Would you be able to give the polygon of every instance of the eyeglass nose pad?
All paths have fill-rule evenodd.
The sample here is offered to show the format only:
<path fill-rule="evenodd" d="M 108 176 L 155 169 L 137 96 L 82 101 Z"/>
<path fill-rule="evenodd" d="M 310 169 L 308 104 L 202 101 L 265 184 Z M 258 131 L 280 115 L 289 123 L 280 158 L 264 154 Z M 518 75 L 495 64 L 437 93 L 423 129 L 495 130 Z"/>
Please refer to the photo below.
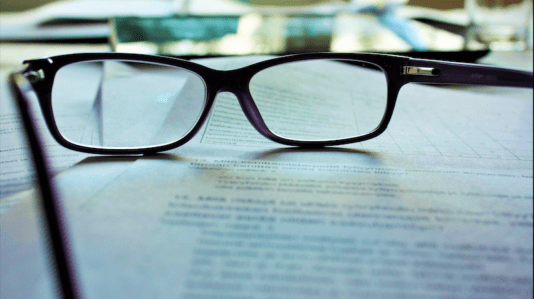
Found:
<path fill-rule="evenodd" d="M 263 119 L 247 87 L 246 90 L 240 90 L 232 92 L 236 97 L 245 115 L 254 128 L 262 135 L 267 138 L 273 140 L 278 140 L 278 136 L 274 135 L 268 128 Z"/>

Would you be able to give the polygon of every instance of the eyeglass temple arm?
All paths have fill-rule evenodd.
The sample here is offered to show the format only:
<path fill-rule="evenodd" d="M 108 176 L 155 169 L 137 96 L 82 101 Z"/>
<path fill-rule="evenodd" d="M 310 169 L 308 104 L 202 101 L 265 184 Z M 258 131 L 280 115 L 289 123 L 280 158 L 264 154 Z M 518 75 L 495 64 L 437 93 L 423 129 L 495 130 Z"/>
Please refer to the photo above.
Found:
<path fill-rule="evenodd" d="M 480 65 L 437 61 L 418 59 L 409 59 L 407 64 L 401 68 L 401 75 L 406 76 L 408 82 L 412 82 L 436 84 L 482 85 L 491 86 L 512 87 L 533 88 L 533 73 L 531 72 Z"/>
<path fill-rule="evenodd" d="M 48 245 L 52 252 L 53 259 L 57 281 L 63 298 L 82 298 L 79 292 L 79 286 L 76 280 L 73 260 L 69 246 L 66 222 L 62 210 L 57 194 L 52 185 L 50 172 L 48 172 L 50 168 L 45 157 L 45 151 L 42 140 L 38 133 L 36 125 L 30 114 L 30 108 L 26 98 L 23 93 L 31 90 L 30 86 L 23 75 L 23 71 L 27 65 L 20 71 L 9 74 L 9 88 L 16 102 L 18 110 L 22 120 L 31 154 L 40 189 L 41 197 L 41 207 L 44 214 L 44 222 L 49 239 Z"/>

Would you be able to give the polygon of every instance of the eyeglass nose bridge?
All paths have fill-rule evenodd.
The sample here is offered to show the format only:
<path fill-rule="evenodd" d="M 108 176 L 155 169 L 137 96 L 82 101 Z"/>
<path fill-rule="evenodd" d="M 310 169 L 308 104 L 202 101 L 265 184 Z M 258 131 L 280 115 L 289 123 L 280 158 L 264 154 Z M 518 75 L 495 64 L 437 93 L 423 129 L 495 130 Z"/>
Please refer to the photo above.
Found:
<path fill-rule="evenodd" d="M 217 93 L 222 92 L 228 92 L 235 93 L 240 90 L 244 90 L 248 88 L 249 79 L 247 80 L 248 77 L 239 70 L 228 70 L 226 71 L 217 71 L 212 78 L 217 87 Z"/>
<path fill-rule="evenodd" d="M 263 136 L 274 141 L 278 141 L 279 137 L 275 135 L 269 130 L 262 117 L 251 95 L 249 88 L 250 76 L 247 76 L 240 71 L 242 70 L 232 70 L 228 71 L 222 71 L 218 73 L 218 86 L 216 95 L 222 92 L 228 92 L 234 94 L 236 97 L 244 114 L 253 127 Z"/>

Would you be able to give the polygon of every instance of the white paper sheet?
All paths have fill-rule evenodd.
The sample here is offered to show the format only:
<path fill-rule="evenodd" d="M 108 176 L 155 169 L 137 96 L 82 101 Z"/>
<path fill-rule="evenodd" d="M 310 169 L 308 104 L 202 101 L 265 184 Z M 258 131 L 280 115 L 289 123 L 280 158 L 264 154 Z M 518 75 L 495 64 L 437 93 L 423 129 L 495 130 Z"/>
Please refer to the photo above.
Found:
<path fill-rule="evenodd" d="M 7 80 L 7 72 L 0 73 L 0 200 L 0 213 L 8 209 L 12 205 L 7 203 L 5 198 L 16 193 L 33 187 L 34 178 L 28 158 L 29 153 L 25 138 L 20 116 L 17 111 L 13 98 L 9 91 Z M 73 165 L 86 157 L 86 154 L 80 153 L 65 149 L 61 146 L 52 138 L 45 125 L 42 114 L 40 110 L 36 110 L 33 114 L 36 118 L 39 127 L 46 145 L 49 158 L 52 162 L 53 170 L 56 173 Z M 11 201 L 14 203 L 19 201 Z"/>
<path fill-rule="evenodd" d="M 56 180 L 63 191 L 82 288 L 88 297 L 241 298 L 532 298 L 532 202 L 533 196 L 532 167 L 532 90 L 488 93 L 498 89 L 448 88 L 412 85 L 402 88 L 392 122 L 385 134 L 371 141 L 347 146 L 312 150 L 284 147 L 265 140 L 242 117 L 222 135 L 214 120 L 221 112 L 216 105 L 205 128 L 189 143 L 168 153 L 141 158 L 111 181 L 91 183 L 91 176 L 99 171 L 96 163 L 82 164 L 61 173 Z M 35 294 L 46 290 L 46 277 L 33 285 Z M 234 96 L 220 95 L 227 107 L 238 104 Z M 219 67 L 229 67 L 228 61 L 213 60 Z M 99 190 L 89 194 L 79 189 L 81 183 L 87 190 Z M 8 291 L 22 287 L 23 283 L 8 286 Z"/>

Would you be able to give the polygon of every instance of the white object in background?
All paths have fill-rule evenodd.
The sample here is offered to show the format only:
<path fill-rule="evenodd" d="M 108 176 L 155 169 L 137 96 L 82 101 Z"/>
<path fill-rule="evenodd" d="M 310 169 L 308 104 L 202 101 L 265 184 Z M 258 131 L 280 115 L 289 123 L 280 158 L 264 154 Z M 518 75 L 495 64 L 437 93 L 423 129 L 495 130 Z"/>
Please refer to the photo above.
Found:
<path fill-rule="evenodd" d="M 117 16 L 137 16 L 148 17 L 169 15 L 173 13 L 173 2 L 157 0 L 153 1 L 132 1 L 102 0 L 94 1 L 83 0 L 79 1 L 63 1 L 51 3 L 38 8 L 20 13 L 2 14 L 2 20 L 0 24 L 0 40 L 6 41 L 27 40 L 98 38 L 107 38 L 111 32 L 106 22 L 109 18 Z"/>

